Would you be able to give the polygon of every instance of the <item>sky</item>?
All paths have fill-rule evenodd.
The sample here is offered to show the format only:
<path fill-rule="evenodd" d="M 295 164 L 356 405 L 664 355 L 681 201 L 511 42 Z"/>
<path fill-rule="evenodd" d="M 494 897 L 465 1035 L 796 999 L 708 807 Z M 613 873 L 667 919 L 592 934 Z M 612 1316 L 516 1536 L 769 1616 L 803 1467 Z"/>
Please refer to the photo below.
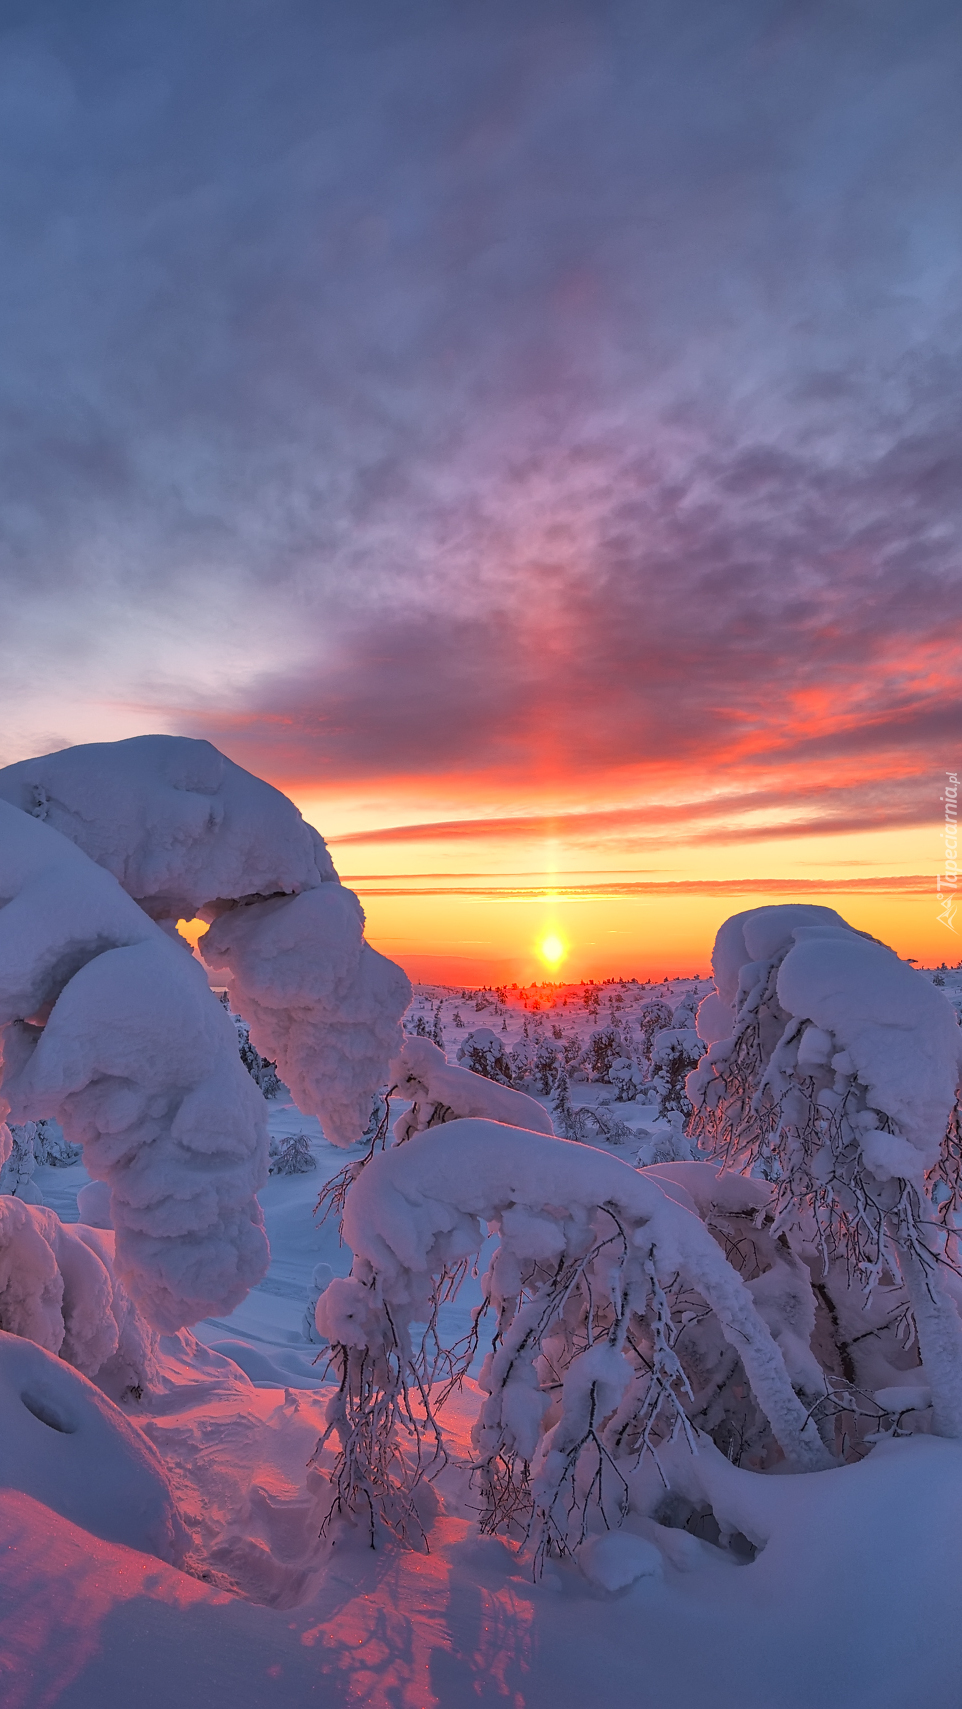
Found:
<path fill-rule="evenodd" d="M 950 0 L 371 0 L 7 1 L 0 11 L 0 712 L 0 761 L 157 730 L 203 737 L 289 793 L 329 840 L 340 872 L 363 896 L 372 941 L 419 977 L 464 982 L 549 975 L 537 946 L 548 932 L 564 943 L 566 977 L 705 972 L 716 926 L 736 909 L 795 895 L 827 902 L 907 955 L 954 964 L 962 951 L 937 902 L 945 778 L 959 762 L 962 454 L 962 12 Z"/>

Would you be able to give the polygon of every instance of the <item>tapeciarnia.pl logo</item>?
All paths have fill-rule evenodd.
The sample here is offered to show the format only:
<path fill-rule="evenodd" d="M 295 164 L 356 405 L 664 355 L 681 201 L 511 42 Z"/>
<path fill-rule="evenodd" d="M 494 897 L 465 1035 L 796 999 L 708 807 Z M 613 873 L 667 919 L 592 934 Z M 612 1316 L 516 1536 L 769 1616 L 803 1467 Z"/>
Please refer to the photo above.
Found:
<path fill-rule="evenodd" d="M 958 874 L 957 815 L 958 793 L 958 778 L 956 772 L 947 772 L 945 790 L 942 798 L 945 808 L 945 826 L 941 834 L 944 842 L 943 869 L 937 876 L 936 882 L 939 905 L 938 921 L 955 933 L 956 894 Z"/>

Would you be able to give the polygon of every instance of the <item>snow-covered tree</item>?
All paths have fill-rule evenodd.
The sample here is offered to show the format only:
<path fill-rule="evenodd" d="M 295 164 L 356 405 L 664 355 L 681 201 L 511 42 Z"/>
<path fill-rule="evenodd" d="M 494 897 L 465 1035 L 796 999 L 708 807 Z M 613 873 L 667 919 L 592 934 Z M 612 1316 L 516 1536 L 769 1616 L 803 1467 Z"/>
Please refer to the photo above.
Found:
<path fill-rule="evenodd" d="M 265 1097 L 272 1098 L 277 1095 L 281 1084 L 276 1071 L 276 1063 L 270 1062 L 263 1058 L 250 1041 L 249 1028 L 240 1016 L 231 1015 L 238 1037 L 238 1048 L 241 1061 Z M 226 992 L 222 1000 L 227 1008 Z"/>
<path fill-rule="evenodd" d="M 691 1115 L 692 1107 L 686 1091 L 686 1079 L 704 1054 L 702 1043 L 693 1029 L 661 1029 L 654 1035 L 651 1053 L 652 1081 L 658 1098 L 660 1115 L 677 1112 L 686 1119 Z"/>
<path fill-rule="evenodd" d="M 771 1286 L 762 1311 L 677 1171 L 686 1169 L 712 1177 L 698 1192 L 709 1212 L 756 1220 L 766 1184 L 736 1183 L 733 1199 L 710 1165 L 676 1165 L 666 1184 L 594 1149 L 484 1121 L 462 1120 L 425 1133 L 373 1158 L 351 1189 L 344 1210 L 344 1235 L 355 1256 L 350 1278 L 333 1280 L 317 1304 L 317 1327 L 330 1341 L 339 1383 L 328 1413 L 328 1430 L 340 1443 L 330 1510 L 383 1519 L 400 1534 L 416 1524 L 410 1483 L 443 1454 L 431 1388 L 455 1385 L 483 1338 L 490 1346 L 478 1380 L 486 1395 L 474 1430 L 484 1530 L 525 1526 L 536 1565 L 549 1549 L 575 1549 L 585 1538 L 593 1511 L 616 1527 L 627 1512 L 627 1477 L 641 1456 L 677 1438 L 695 1441 L 689 1412 L 710 1410 L 713 1378 L 742 1390 L 742 1410 L 758 1438 L 754 1450 L 803 1471 L 831 1463 L 805 1399 L 794 1388 L 790 1365 L 817 1386 L 819 1373 L 799 1340 L 799 1290 L 809 1285 L 788 1264 L 781 1292 Z M 483 1284 L 484 1300 L 466 1347 L 445 1351 L 438 1338 L 438 1305 L 452 1293 L 490 1226 L 501 1237 Z M 681 1336 L 708 1316 L 717 1347 L 696 1331 L 686 1367 Z M 416 1449 L 414 1469 L 398 1455 L 397 1431 L 412 1435 Z"/>
<path fill-rule="evenodd" d="M 639 1012 L 638 1021 L 642 1037 L 642 1045 L 644 1060 L 650 1064 L 653 1038 L 660 1031 L 671 1027 L 673 1022 L 673 1010 L 661 997 L 652 997 L 643 1003 Z"/>
<path fill-rule="evenodd" d="M 316 1160 L 312 1152 L 309 1139 L 304 1133 L 300 1133 L 280 1139 L 271 1139 L 269 1150 L 270 1157 L 269 1173 L 273 1175 L 294 1175 L 307 1173 L 316 1169 Z"/>
<path fill-rule="evenodd" d="M 535 1084 L 535 1090 L 543 1096 L 547 1096 L 553 1088 L 557 1075 L 558 1051 L 549 1039 L 540 1037 L 536 1046 L 533 1067 L 533 1076 Z"/>
<path fill-rule="evenodd" d="M 339 1145 L 355 1144 L 367 1117 L 370 1099 L 399 1043 L 399 1019 L 411 997 L 404 972 L 365 944 L 363 911 L 355 894 L 340 884 L 324 841 L 283 794 L 235 765 L 208 743 L 179 737 L 146 736 L 112 744 L 91 744 L 15 764 L 0 771 L 0 798 L 62 834 L 108 871 L 148 916 L 174 936 L 177 920 L 201 917 L 211 925 L 199 942 L 200 955 L 228 991 L 231 1008 L 245 1017 L 255 1049 L 276 1067 L 302 1111 L 319 1116 L 328 1139 Z"/>
<path fill-rule="evenodd" d="M 356 1139 L 399 1036 L 398 1019 L 410 990 L 403 973 L 365 946 L 359 901 L 340 885 L 322 841 L 284 797 L 229 762 L 207 743 L 152 736 L 64 751 L 0 771 L 0 1027 L 2 1031 L 2 1095 L 16 1123 L 56 1118 L 70 1144 L 82 1144 L 87 1171 L 110 1188 L 117 1280 L 151 1322 L 165 1331 L 234 1307 L 266 1269 L 267 1250 L 256 1192 L 267 1174 L 267 1143 L 263 1101 L 238 1059 L 236 1033 L 200 967 L 174 931 L 174 921 L 200 914 L 213 922 L 202 943 L 208 964 L 221 970 L 259 1050 L 277 1059 L 302 1106 L 323 1115 L 329 1136 L 346 1143 Z M 13 1144 L 3 1128 L 0 1164 Z"/>
<path fill-rule="evenodd" d="M 30 1122 L 23 1124 L 10 1124 L 10 1153 L 0 1169 L 0 1193 L 15 1197 L 28 1204 L 43 1204 L 42 1195 L 34 1180 L 37 1160 L 35 1156 L 35 1138 L 38 1124 Z"/>
<path fill-rule="evenodd" d="M 608 1082 L 617 1088 L 617 1100 L 621 1102 L 633 1102 L 645 1085 L 645 1077 L 630 1057 L 623 1056 L 614 1058 L 608 1073 Z"/>
<path fill-rule="evenodd" d="M 514 1078 L 511 1065 L 500 1037 L 487 1028 L 481 1027 L 469 1032 L 457 1050 L 457 1062 L 470 1071 L 505 1085 L 511 1085 Z"/>
<path fill-rule="evenodd" d="M 623 1047 L 620 1032 L 614 1025 L 594 1030 L 589 1038 L 585 1053 L 584 1059 L 593 1080 L 607 1082 L 613 1062 L 623 1055 Z"/>
<path fill-rule="evenodd" d="M 687 1082 L 702 1146 L 735 1167 L 763 1172 L 777 1183 L 778 1227 L 789 1241 L 818 1255 L 824 1279 L 842 1274 L 870 1301 L 877 1288 L 904 1287 L 916 1328 L 937 1433 L 962 1438 L 962 1328 L 957 1307 L 959 1260 L 954 1222 L 939 1207 L 958 1201 L 962 1180 L 962 1156 L 958 1142 L 958 1099 L 962 1038 L 942 994 L 883 945 L 852 929 L 831 909 L 797 905 L 751 910 L 726 922 L 715 945 L 715 989 L 699 1010 L 699 1029 L 713 1041 L 707 1057 Z"/>
<path fill-rule="evenodd" d="M 550 1106 L 555 1131 L 560 1137 L 571 1140 L 577 1138 L 574 1113 L 570 1097 L 570 1090 L 567 1072 L 563 1064 L 557 1074 Z"/>
<path fill-rule="evenodd" d="M 65 1139 L 62 1129 L 55 1120 L 41 1120 L 34 1123 L 33 1149 L 36 1163 L 41 1166 L 60 1168 L 70 1167 L 82 1158 L 82 1148 L 71 1144 Z"/>
<path fill-rule="evenodd" d="M 442 1052 L 429 1041 L 409 1038 L 391 1068 L 392 1081 L 399 1095 L 410 1100 L 410 1108 L 402 1113 L 395 1125 L 395 1139 L 401 1144 L 415 1133 L 463 1117 L 485 1117 L 520 1128 L 545 1133 L 552 1133 L 552 1124 L 541 1105 L 518 1089 L 464 1067 L 448 1064 Z"/>

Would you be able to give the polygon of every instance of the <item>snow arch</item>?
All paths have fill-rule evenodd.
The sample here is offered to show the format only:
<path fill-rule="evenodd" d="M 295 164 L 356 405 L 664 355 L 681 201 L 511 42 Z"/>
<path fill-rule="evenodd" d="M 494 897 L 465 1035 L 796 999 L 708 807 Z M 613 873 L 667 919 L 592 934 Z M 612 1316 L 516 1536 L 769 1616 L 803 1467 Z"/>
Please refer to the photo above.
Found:
<path fill-rule="evenodd" d="M 363 941 L 364 915 L 357 897 L 340 883 L 324 841 L 281 792 L 237 766 L 206 741 L 159 735 L 72 748 L 0 769 L 0 797 L 59 832 L 107 871 L 148 916 L 174 935 L 177 919 L 199 916 L 211 924 L 199 947 L 205 962 L 227 986 L 232 1004 L 249 1024 L 252 1041 L 262 1055 L 276 1061 L 300 1108 L 319 1117 L 330 1140 L 344 1146 L 354 1143 L 367 1125 L 372 1097 L 401 1041 L 398 1021 L 411 996 L 405 973 Z"/>
<path fill-rule="evenodd" d="M 319 1115 L 330 1137 L 345 1145 L 358 1138 L 401 1035 L 397 1022 L 410 993 L 404 973 L 365 945 L 358 898 L 341 886 L 322 840 L 281 793 L 235 766 L 208 744 L 166 736 L 66 750 L 0 771 L 0 1120 L 54 1117 L 83 1149 L 89 1173 L 110 1186 L 118 1276 L 153 1325 L 168 1331 L 236 1305 L 264 1272 L 269 1257 L 256 1195 L 267 1174 L 264 1101 L 238 1059 L 234 1028 L 176 931 L 177 918 L 199 914 L 213 922 L 204 945 L 207 962 L 221 971 L 263 1054 L 275 1057 L 302 1107 Z M 64 1343 L 64 1286 L 55 1254 L 39 1339 L 54 1352 Z M 33 1217 L 34 1253 L 49 1245 L 41 1218 Z M 0 1126 L 0 1163 L 9 1144 L 9 1130 Z"/>

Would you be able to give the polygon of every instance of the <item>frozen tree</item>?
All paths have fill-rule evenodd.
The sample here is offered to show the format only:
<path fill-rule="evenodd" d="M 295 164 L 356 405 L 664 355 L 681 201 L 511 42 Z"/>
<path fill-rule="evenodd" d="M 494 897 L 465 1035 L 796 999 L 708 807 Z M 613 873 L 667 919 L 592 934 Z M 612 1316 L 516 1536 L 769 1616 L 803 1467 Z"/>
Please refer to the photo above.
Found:
<path fill-rule="evenodd" d="M 71 1144 L 65 1139 L 61 1128 L 57 1122 L 50 1120 L 42 1120 L 33 1124 L 34 1130 L 33 1147 L 36 1163 L 41 1166 L 54 1167 L 70 1167 L 82 1158 L 82 1148 Z"/>
<path fill-rule="evenodd" d="M 276 1063 L 270 1062 L 263 1058 L 250 1041 L 249 1028 L 240 1016 L 231 1015 L 238 1035 L 238 1048 L 241 1061 L 266 1099 L 275 1097 L 280 1089 L 280 1082 L 276 1070 Z"/>
<path fill-rule="evenodd" d="M 455 1384 L 486 1337 L 489 1349 L 478 1382 L 486 1395 L 474 1431 L 483 1529 L 525 1525 L 536 1565 L 549 1549 L 574 1549 L 584 1540 L 593 1508 L 611 1525 L 620 1525 L 626 1510 L 626 1474 L 641 1456 L 678 1438 L 696 1444 L 689 1412 L 712 1404 L 692 1383 L 704 1375 L 695 1352 L 689 1374 L 680 1351 L 682 1329 L 709 1316 L 720 1345 L 731 1352 L 720 1381 L 743 1387 L 764 1424 L 770 1452 L 800 1471 L 831 1463 L 806 1402 L 795 1390 L 789 1364 L 817 1385 L 818 1366 L 806 1361 L 797 1303 L 792 1331 L 779 1300 L 796 1301 L 803 1283 L 787 1265 L 785 1287 L 769 1290 L 764 1311 L 706 1223 L 696 1196 L 675 1176 L 644 1175 L 600 1151 L 485 1121 L 464 1120 L 427 1132 L 376 1156 L 354 1183 L 345 1205 L 343 1233 L 354 1254 L 351 1276 L 333 1281 L 317 1303 L 317 1327 L 330 1340 L 338 1383 L 321 1446 L 333 1434 L 339 1443 L 330 1511 L 367 1514 L 373 1538 L 378 1515 L 399 1535 L 417 1533 L 411 1482 L 444 1456 L 432 1397 Z M 485 1228 L 496 1228 L 500 1240 L 483 1283 L 483 1301 L 465 1346 L 445 1350 L 438 1336 L 438 1314 L 480 1247 Z M 735 1182 L 734 1211 L 750 1228 L 766 1185 Z M 712 1176 L 701 1199 L 724 1214 L 727 1191 L 709 1165 L 672 1165 Z M 399 1431 L 414 1438 L 415 1465 L 399 1453 Z"/>
<path fill-rule="evenodd" d="M 535 1090 L 546 1097 L 551 1091 L 557 1075 L 558 1052 L 548 1038 L 540 1037 L 536 1046 L 533 1067 L 533 1076 L 535 1084 Z"/>
<path fill-rule="evenodd" d="M 405 976 L 363 943 L 363 915 L 356 898 L 339 884 L 323 842 L 282 795 L 230 763 L 207 743 L 154 737 L 66 751 L 0 771 L 0 1023 L 3 1051 L 2 1096 L 16 1122 L 58 1119 L 69 1143 L 83 1145 L 85 1166 L 110 1189 L 117 1279 L 155 1326 L 167 1330 L 234 1307 L 266 1269 L 267 1249 L 256 1193 L 267 1173 L 264 1103 L 238 1058 L 236 1031 L 174 927 L 175 920 L 200 915 L 213 921 L 203 944 L 208 963 L 224 970 L 229 994 L 240 991 L 256 1047 L 285 1064 L 286 1077 L 304 1106 L 322 1113 L 335 1140 L 356 1139 L 399 1036 L 398 1018 L 410 992 Z"/>
<path fill-rule="evenodd" d="M 651 1056 L 652 1080 L 658 1099 L 660 1115 L 676 1112 L 686 1119 L 691 1115 L 692 1107 L 686 1091 L 686 1079 L 704 1054 L 702 1043 L 693 1029 L 661 1029 L 653 1038 Z"/>
<path fill-rule="evenodd" d="M 656 1033 L 673 1025 L 673 1012 L 669 1005 L 661 998 L 650 998 L 641 1005 L 638 1017 L 642 1038 L 643 1055 L 646 1062 L 650 1063 L 653 1039 Z"/>
<path fill-rule="evenodd" d="M 440 1001 L 434 1013 L 431 1034 L 431 1040 L 437 1047 L 443 1050 L 444 1044 L 443 1028 L 441 1019 L 442 1007 Z"/>
<path fill-rule="evenodd" d="M 801 1250 L 806 1243 L 819 1255 L 824 1279 L 842 1270 L 869 1301 L 879 1287 L 904 1286 L 916 1328 L 937 1433 L 962 1438 L 962 1330 L 957 1309 L 959 1257 L 953 1220 L 942 1210 L 959 1201 L 962 1160 L 958 1139 L 959 1031 L 942 996 L 886 947 L 851 928 L 831 909 L 798 905 L 751 910 L 725 922 L 714 947 L 715 989 L 699 1010 L 699 1028 L 712 1042 L 707 1057 L 687 1082 L 701 1144 L 740 1169 L 763 1171 L 777 1184 L 778 1227 Z"/>
<path fill-rule="evenodd" d="M 593 1080 L 607 1082 L 613 1062 L 622 1056 L 622 1042 L 620 1033 L 613 1025 L 593 1031 L 589 1038 L 584 1059 Z"/>
<path fill-rule="evenodd" d="M 38 1124 L 29 1122 L 24 1124 L 11 1124 L 9 1129 L 10 1143 L 10 1152 L 0 1171 L 0 1194 L 10 1195 L 26 1203 L 39 1205 L 43 1203 L 42 1195 L 34 1180 L 37 1159 L 35 1155 L 35 1138 Z"/>
<path fill-rule="evenodd" d="M 118 1276 L 156 1327 L 171 1329 L 237 1303 L 266 1269 L 267 1249 L 255 1193 L 265 1178 L 267 1145 L 262 1100 L 239 1061 L 234 1028 L 196 961 L 146 916 L 110 874 L 49 825 L 0 801 L 0 894 L 9 899 L 0 911 L 0 1025 L 3 1029 L 3 1097 L 16 1121 L 56 1118 L 70 1143 L 82 1144 L 89 1173 L 110 1185 Z"/>
<path fill-rule="evenodd" d="M 555 1131 L 560 1137 L 570 1140 L 577 1138 L 574 1113 L 570 1097 L 570 1090 L 567 1072 L 563 1063 L 558 1072 L 550 1107 Z"/>
<path fill-rule="evenodd" d="M 455 1009 L 453 1019 L 453 1023 L 456 1029 L 463 1030 L 465 1025 L 459 1009 Z"/>
<path fill-rule="evenodd" d="M 505 1085 L 510 1085 L 514 1077 L 512 1067 L 500 1038 L 487 1028 L 481 1027 L 469 1032 L 457 1051 L 457 1062 L 472 1072 Z"/>
<path fill-rule="evenodd" d="M 621 1102 L 633 1102 L 645 1085 L 645 1078 L 631 1057 L 615 1057 L 610 1067 L 608 1076 L 609 1083 L 617 1088 L 617 1100 Z"/>
<path fill-rule="evenodd" d="M 311 1172 L 316 1168 L 316 1162 L 307 1136 L 301 1132 L 280 1140 L 271 1140 L 269 1150 L 270 1158 L 269 1173 L 273 1175 L 296 1175 Z"/>
<path fill-rule="evenodd" d="M 364 1126 L 373 1089 L 383 1082 L 387 1062 L 399 1046 L 399 1018 L 411 997 L 404 972 L 365 944 L 363 911 L 356 896 L 340 884 L 324 841 L 283 794 L 235 765 L 206 742 L 166 736 L 144 736 L 113 744 L 93 744 L 18 763 L 0 771 L 0 797 L 66 836 L 107 872 L 171 936 L 178 919 L 199 917 L 212 923 L 198 946 L 206 963 L 227 987 L 232 1008 L 245 1016 L 255 1049 L 276 1067 L 302 1110 L 318 1116 L 330 1141 L 353 1145 Z"/>

